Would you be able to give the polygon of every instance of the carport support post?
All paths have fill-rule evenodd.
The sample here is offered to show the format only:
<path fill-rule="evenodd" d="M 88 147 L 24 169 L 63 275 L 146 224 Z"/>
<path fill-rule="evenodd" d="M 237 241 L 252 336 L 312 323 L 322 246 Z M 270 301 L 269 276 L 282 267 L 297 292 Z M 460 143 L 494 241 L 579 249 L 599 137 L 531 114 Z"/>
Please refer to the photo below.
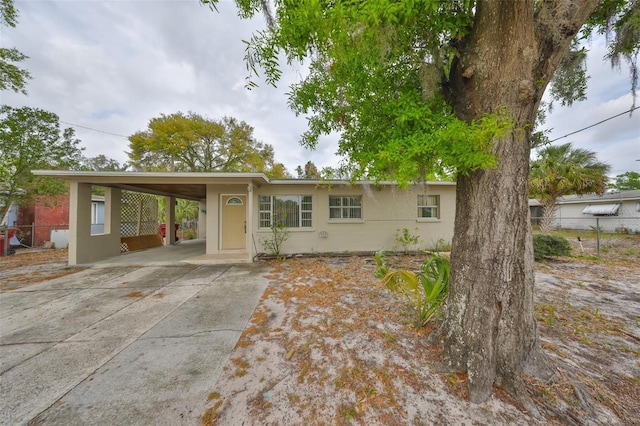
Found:
<path fill-rule="evenodd" d="M 247 189 L 247 207 L 245 227 L 246 239 L 246 245 L 248 253 L 249 261 L 252 261 L 254 249 L 253 242 L 253 190 L 254 188 L 252 183 L 249 183 Z"/>
<path fill-rule="evenodd" d="M 93 248 L 91 242 L 91 185 L 86 183 L 82 183 L 75 181 L 70 181 L 69 215 L 69 265 L 75 265 L 85 263 L 92 258 L 91 252 Z"/>
<path fill-rule="evenodd" d="M 176 240 L 175 223 L 175 210 L 176 198 L 170 196 L 166 198 L 166 207 L 165 218 L 166 230 L 165 245 L 175 244 Z"/>
<path fill-rule="evenodd" d="M 206 238 L 206 214 L 207 210 L 206 199 L 204 200 L 200 200 L 199 204 L 198 221 L 198 239 L 202 239 Z"/>
<path fill-rule="evenodd" d="M 597 255 L 599 258 L 600 254 L 600 233 L 599 218 L 596 218 L 596 227 L 597 245 Z"/>

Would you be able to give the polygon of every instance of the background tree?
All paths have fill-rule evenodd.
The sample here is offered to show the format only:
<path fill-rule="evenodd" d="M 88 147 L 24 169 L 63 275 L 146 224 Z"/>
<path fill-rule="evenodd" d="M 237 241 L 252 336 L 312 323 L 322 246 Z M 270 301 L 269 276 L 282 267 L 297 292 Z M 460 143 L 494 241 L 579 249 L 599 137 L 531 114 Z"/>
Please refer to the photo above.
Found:
<path fill-rule="evenodd" d="M 129 157 L 133 166 L 138 169 L 148 171 L 239 172 L 262 172 L 271 177 L 285 177 L 286 168 L 274 160 L 274 151 L 271 145 L 258 142 L 253 136 L 253 128 L 246 123 L 226 116 L 220 121 L 209 119 L 192 112 L 186 114 L 179 112 L 169 115 L 164 115 L 150 120 L 147 130 L 135 133 L 129 137 L 130 147 Z"/>
<path fill-rule="evenodd" d="M 15 64 L 29 58 L 14 48 L 10 48 L 0 47 L 0 90 L 10 90 L 26 94 L 26 81 L 31 78 L 29 72 L 19 67 Z M 14 6 L 13 0 L 0 0 L 0 26 L 15 27 L 17 22 L 18 13 Z"/>
<path fill-rule="evenodd" d="M 80 141 L 74 137 L 74 132 L 72 128 L 60 129 L 59 119 L 56 114 L 39 109 L 26 107 L 18 108 L 3 105 L 0 109 L 0 217 L 2 217 L 13 202 L 24 203 L 34 195 L 55 194 L 63 193 L 67 187 L 63 180 L 35 176 L 30 172 L 35 169 L 74 169 L 80 166 L 82 149 L 79 145 Z"/>
<path fill-rule="evenodd" d="M 95 171 L 117 171 L 115 172 L 126 171 L 130 167 L 126 162 L 121 164 L 116 160 L 108 157 L 103 154 L 99 155 L 94 157 L 83 157 L 82 162 L 82 167 L 88 170 Z"/>
<path fill-rule="evenodd" d="M 457 172 L 456 218 L 451 259 L 451 283 L 446 315 L 439 333 L 444 345 L 444 365 L 467 373 L 470 401 L 486 401 L 495 383 L 522 401 L 535 415 L 536 409 L 524 388 L 523 373 L 548 379 L 553 373 L 539 345 L 533 308 L 533 253 L 528 208 L 531 132 L 543 93 L 560 66 L 575 65 L 580 60 L 562 62 L 575 39 L 599 31 L 607 33 L 612 61 L 627 60 L 632 70 L 632 89 L 637 79 L 638 7 L 637 0 L 517 0 L 418 0 L 410 2 L 375 0 L 365 2 L 300 0 L 293 2 L 277 1 L 274 15 L 268 17 L 269 28 L 255 34 L 248 43 L 246 60 L 250 70 L 264 69 L 266 82 L 275 83 L 281 75 L 277 62 L 283 53 L 288 61 L 310 60 L 308 77 L 292 87 L 290 101 L 295 112 L 310 114 L 310 129 L 303 137 L 303 144 L 314 147 L 320 134 L 340 132 L 339 153 L 348 158 L 355 177 L 393 178 L 402 184 L 445 169 Z M 243 18 L 270 9 L 268 0 L 236 0 Z M 580 84 L 569 85 L 579 91 L 556 91 L 561 99 L 580 98 Z M 573 76 L 579 80 L 581 73 L 564 74 L 562 78 Z"/>
<path fill-rule="evenodd" d="M 606 175 L 610 168 L 608 164 L 598 161 L 594 152 L 585 149 L 573 148 L 571 143 L 561 145 L 544 147 L 538 151 L 538 158 L 531 162 L 530 183 L 531 196 L 537 198 L 543 207 L 543 217 L 540 223 L 541 230 L 547 232 L 552 230 L 556 200 L 563 195 L 595 193 L 603 195 L 608 179 Z"/>
<path fill-rule="evenodd" d="M 617 175 L 614 183 L 608 185 L 608 188 L 614 189 L 620 191 L 631 190 L 635 190 L 640 189 L 640 173 L 632 171 L 627 171 L 627 172 Z"/>
<path fill-rule="evenodd" d="M 296 169 L 297 177 L 299 179 L 321 179 L 321 175 L 316 166 L 312 161 L 308 161 L 303 168 L 300 164 Z"/>

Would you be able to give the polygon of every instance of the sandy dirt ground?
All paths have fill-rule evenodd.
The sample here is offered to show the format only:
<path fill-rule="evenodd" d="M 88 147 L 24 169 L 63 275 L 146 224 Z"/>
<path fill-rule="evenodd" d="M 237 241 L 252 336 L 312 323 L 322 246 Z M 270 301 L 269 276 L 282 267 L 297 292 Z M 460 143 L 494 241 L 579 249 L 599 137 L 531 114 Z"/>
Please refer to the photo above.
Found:
<path fill-rule="evenodd" d="M 77 272 L 84 268 L 71 267 L 67 267 L 68 249 L 47 249 L 35 248 L 33 249 L 17 249 L 14 255 L 0 257 L 0 292 L 9 291 L 17 289 L 38 282 L 59 277 Z"/>
<path fill-rule="evenodd" d="M 426 337 L 432 328 L 415 329 L 406 303 L 382 288 L 374 277 L 375 266 L 372 259 L 362 257 L 302 259 L 272 263 L 271 283 L 226 365 L 220 381 L 212 385 L 209 410 L 203 415 L 202 424 L 237 425 L 347 424 L 366 425 L 524 425 L 535 424 L 590 425 L 639 425 L 640 401 L 640 244 L 636 238 L 613 246 L 599 260 L 593 256 L 594 247 L 575 248 L 577 256 L 537 263 L 536 312 L 542 345 L 557 372 L 556 379 L 548 384 L 526 377 L 528 391 L 543 417 L 535 419 L 497 386 L 492 399 L 476 406 L 468 401 L 465 374 L 442 374 L 437 367 L 442 358 L 442 346 L 428 344 Z M 398 259 L 399 264 L 410 267 L 419 263 L 419 258 Z"/>
<path fill-rule="evenodd" d="M 584 241 L 582 248 L 573 240 L 574 256 L 536 264 L 536 314 L 542 346 L 557 371 L 556 379 L 548 384 L 526 377 L 528 391 L 543 417 L 536 420 L 497 386 L 491 400 L 479 405 L 468 402 L 464 373 L 444 374 L 436 367 L 442 359 L 442 346 L 426 343 L 433 326 L 415 328 L 411 311 L 403 300 L 382 288 L 374 277 L 375 265 L 371 258 L 363 257 L 298 259 L 271 263 L 270 284 L 224 368 L 220 381 L 211 384 L 208 409 L 202 416 L 202 424 L 233 425 L 351 424 L 360 425 L 524 425 L 535 424 L 590 425 L 640 425 L 640 237 L 602 241 L 602 257 L 596 259 L 594 242 Z M 17 255 L 0 258 L 0 293 L 79 270 L 66 267 L 66 250 L 19 251 Z M 422 259 L 410 256 L 397 258 L 397 267 L 415 268 Z"/>

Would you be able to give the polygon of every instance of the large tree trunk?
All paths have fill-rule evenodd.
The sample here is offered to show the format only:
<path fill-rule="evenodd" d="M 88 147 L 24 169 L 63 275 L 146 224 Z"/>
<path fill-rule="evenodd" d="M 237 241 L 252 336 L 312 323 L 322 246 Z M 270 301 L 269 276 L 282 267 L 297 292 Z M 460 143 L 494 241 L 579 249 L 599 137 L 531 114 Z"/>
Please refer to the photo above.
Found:
<path fill-rule="evenodd" d="M 514 130 L 509 134 L 496 138 L 493 150 L 498 160 L 497 168 L 459 176 L 457 183 L 457 207 L 453 242 L 451 287 L 443 330 L 446 363 L 452 368 L 467 372 L 470 399 L 474 402 L 484 402 L 491 394 L 494 382 L 518 398 L 534 411 L 521 379 L 524 373 L 548 378 L 552 373 L 540 349 L 533 308 L 534 266 L 528 203 L 530 136 L 535 114 L 547 83 L 576 33 L 597 4 L 597 0 L 582 0 L 575 4 L 570 0 L 543 1 L 539 12 L 534 17 L 534 0 L 480 0 L 477 5 L 475 23 L 469 35 L 458 46 L 460 57 L 452 66 L 450 96 L 456 115 L 469 122 L 486 114 L 505 108 L 514 121 Z"/>

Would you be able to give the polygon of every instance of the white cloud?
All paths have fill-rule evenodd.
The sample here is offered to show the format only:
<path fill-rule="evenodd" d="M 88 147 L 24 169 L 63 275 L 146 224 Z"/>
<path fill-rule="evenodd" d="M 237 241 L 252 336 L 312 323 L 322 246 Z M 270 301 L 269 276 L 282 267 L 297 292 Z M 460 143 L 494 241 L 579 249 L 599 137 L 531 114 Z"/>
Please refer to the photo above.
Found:
<path fill-rule="evenodd" d="M 244 60 L 244 40 L 249 39 L 254 31 L 265 27 L 262 17 L 249 21 L 238 19 L 234 2 L 224 1 L 218 3 L 218 14 L 194 1 L 107 1 L 17 0 L 16 5 L 20 13 L 18 27 L 0 29 L 3 46 L 15 46 L 30 57 L 25 65 L 35 78 L 28 85 L 29 97 L 4 91 L 0 102 L 16 106 L 26 105 L 56 112 L 62 121 L 117 134 L 111 135 L 76 127 L 76 134 L 82 141 L 88 156 L 103 154 L 123 162 L 127 160 L 128 142 L 125 137 L 145 128 L 151 118 L 180 111 L 192 111 L 214 118 L 232 116 L 253 126 L 256 138 L 274 146 L 276 158 L 284 163 L 290 171 L 310 160 L 320 167 L 336 165 L 337 134 L 322 137 L 316 151 L 309 151 L 299 145 L 300 137 L 307 127 L 306 117 L 298 117 L 288 108 L 286 94 L 289 84 L 297 81 L 307 72 L 304 65 L 286 69 L 278 89 L 261 82 L 259 88 L 249 91 L 245 87 L 247 72 Z M 587 101 L 570 108 L 557 108 L 547 121 L 547 127 L 554 127 L 551 138 L 561 136 L 627 109 L 631 104 L 627 71 L 614 71 L 601 59 L 605 52 L 602 43 L 594 42 L 589 68 L 591 76 Z M 629 118 L 624 116 L 561 141 L 570 141 L 598 152 L 599 158 L 612 164 L 614 174 L 638 168 L 640 156 L 639 114 Z"/>
<path fill-rule="evenodd" d="M 611 165 L 610 175 L 614 176 L 629 171 L 640 170 L 640 149 L 640 110 L 636 110 L 632 115 L 625 114 L 569 136 L 564 136 L 629 110 L 634 103 L 630 92 L 631 84 L 627 70 L 623 63 L 620 69 L 612 68 L 609 61 L 604 59 L 606 49 L 603 38 L 589 44 L 590 50 L 587 65 L 587 70 L 590 76 L 586 101 L 575 103 L 570 107 L 561 107 L 558 103 L 548 117 L 544 127 L 552 130 L 549 135 L 551 140 L 559 138 L 554 144 L 562 144 L 571 142 L 573 146 L 591 150 L 597 154 L 598 159 Z"/>

